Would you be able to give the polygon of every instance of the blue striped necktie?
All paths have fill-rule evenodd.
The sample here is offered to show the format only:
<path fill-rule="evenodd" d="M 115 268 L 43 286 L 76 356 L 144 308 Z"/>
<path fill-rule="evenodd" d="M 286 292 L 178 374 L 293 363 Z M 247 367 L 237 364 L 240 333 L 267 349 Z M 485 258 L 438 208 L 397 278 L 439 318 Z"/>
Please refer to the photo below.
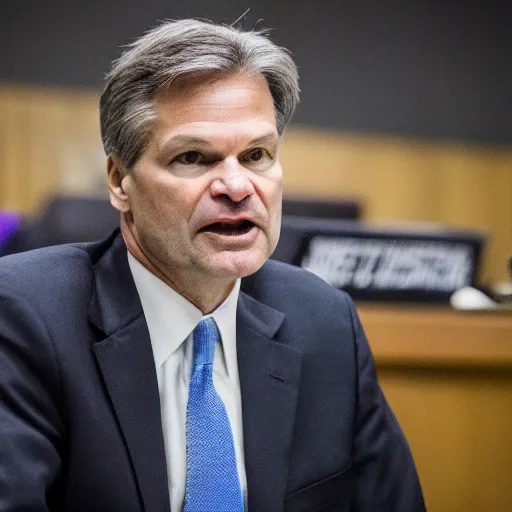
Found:
<path fill-rule="evenodd" d="M 224 404 L 214 387 L 212 375 L 215 346 L 219 338 L 219 333 L 214 319 L 209 317 L 200 321 L 193 333 L 193 363 L 190 381 L 186 423 L 187 453 L 187 473 L 184 512 L 240 512 L 244 510 L 244 505 L 236 463 L 234 444 L 231 428 Z"/>

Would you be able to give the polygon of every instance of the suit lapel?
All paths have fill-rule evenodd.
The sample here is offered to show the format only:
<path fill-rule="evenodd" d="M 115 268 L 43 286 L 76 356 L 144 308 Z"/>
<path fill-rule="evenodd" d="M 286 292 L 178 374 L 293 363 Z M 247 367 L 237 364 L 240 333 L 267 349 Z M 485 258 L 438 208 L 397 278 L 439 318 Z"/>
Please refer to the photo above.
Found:
<path fill-rule="evenodd" d="M 167 475 L 157 379 L 149 334 L 136 288 L 130 272 L 125 245 L 119 234 L 94 267 L 95 291 L 90 308 L 90 322 L 106 336 L 94 345 L 93 349 L 130 455 L 143 503 L 145 512 L 170 512 Z M 284 315 L 241 292 L 237 312 L 237 349 L 242 401 L 242 410 L 249 510 L 278 512 L 282 510 L 286 488 L 288 459 L 292 437 L 300 377 L 301 355 L 297 350 L 276 340 L 276 335 L 284 319 Z"/>
<path fill-rule="evenodd" d="M 242 401 L 242 409 L 245 457 L 248 493 L 248 510 L 277 512 L 283 510 L 283 506 L 286 487 L 288 459 L 291 444 L 300 377 L 301 355 L 297 350 L 275 340 L 274 338 L 284 318 L 283 314 L 261 303 L 241 292 L 237 312 L 237 349 Z"/>
<path fill-rule="evenodd" d="M 125 244 L 119 235 L 111 247 L 99 260 L 95 266 L 95 292 L 90 308 L 90 321 L 107 336 L 103 340 L 94 344 L 93 349 L 130 455 L 143 503 L 145 512 L 166 512 L 170 511 L 164 443 L 162 429 L 158 385 L 149 334 L 136 288 L 129 268 Z"/>

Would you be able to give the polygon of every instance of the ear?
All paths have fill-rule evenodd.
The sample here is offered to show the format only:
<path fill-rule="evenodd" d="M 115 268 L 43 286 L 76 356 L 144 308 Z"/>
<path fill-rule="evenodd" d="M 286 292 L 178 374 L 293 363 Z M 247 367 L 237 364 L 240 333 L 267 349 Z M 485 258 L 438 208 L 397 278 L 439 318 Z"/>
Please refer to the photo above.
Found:
<path fill-rule="evenodd" d="M 109 195 L 111 204 L 118 210 L 125 213 L 129 211 L 130 209 L 129 197 L 125 190 L 129 176 L 128 171 L 117 155 L 109 154 L 107 161 L 107 175 Z"/>

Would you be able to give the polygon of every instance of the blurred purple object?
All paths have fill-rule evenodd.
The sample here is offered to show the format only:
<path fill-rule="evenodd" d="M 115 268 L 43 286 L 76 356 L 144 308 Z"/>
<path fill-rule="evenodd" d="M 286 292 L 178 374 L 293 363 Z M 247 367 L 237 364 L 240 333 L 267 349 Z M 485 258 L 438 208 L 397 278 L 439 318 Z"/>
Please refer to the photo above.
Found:
<path fill-rule="evenodd" d="M 4 211 L 0 211 L 0 248 L 19 227 L 21 223 L 21 218 L 20 214 L 14 212 Z"/>

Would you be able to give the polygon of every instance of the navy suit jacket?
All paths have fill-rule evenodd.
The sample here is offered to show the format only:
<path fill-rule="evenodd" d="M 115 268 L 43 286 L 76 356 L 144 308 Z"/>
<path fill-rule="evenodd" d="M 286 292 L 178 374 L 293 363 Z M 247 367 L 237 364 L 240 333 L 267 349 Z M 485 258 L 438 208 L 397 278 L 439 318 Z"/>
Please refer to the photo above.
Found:
<path fill-rule="evenodd" d="M 66 245 L 0 258 L 0 511 L 170 512 L 157 380 L 147 325 L 128 265 L 125 243 L 117 232 L 99 243 Z M 237 342 L 243 416 L 244 445 L 248 487 L 248 509 L 252 512 L 312 512 L 316 511 L 419 512 L 425 508 L 409 447 L 378 385 L 371 353 L 350 299 L 308 272 L 270 260 L 254 275 L 243 280 L 237 312 Z"/>

